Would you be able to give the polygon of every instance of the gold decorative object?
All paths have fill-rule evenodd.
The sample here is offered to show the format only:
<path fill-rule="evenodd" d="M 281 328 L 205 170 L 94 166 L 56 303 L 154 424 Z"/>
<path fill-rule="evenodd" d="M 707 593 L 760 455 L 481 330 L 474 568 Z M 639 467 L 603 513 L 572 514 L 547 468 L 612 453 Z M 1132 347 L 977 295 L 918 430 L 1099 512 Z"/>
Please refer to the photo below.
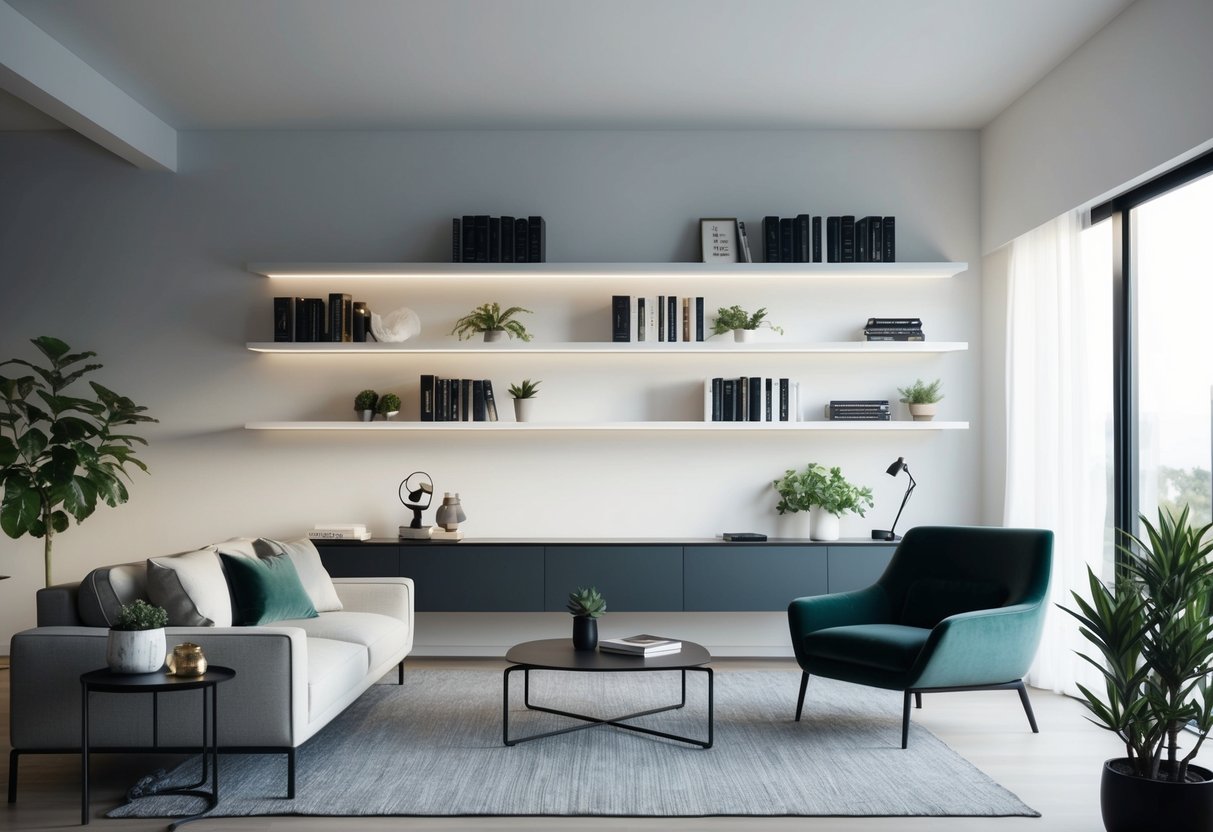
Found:
<path fill-rule="evenodd" d="M 193 677 L 205 675 L 208 664 L 200 645 L 188 642 L 176 645 L 166 659 L 169 674 L 184 677 Z"/>

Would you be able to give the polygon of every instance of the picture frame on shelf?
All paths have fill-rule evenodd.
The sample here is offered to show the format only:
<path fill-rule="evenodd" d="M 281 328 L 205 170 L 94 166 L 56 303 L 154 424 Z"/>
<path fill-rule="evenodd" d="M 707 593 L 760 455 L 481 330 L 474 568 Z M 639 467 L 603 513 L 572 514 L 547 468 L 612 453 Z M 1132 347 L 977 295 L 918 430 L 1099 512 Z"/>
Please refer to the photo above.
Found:
<path fill-rule="evenodd" d="M 736 218 L 700 218 L 701 253 L 702 263 L 739 263 L 739 250 Z"/>

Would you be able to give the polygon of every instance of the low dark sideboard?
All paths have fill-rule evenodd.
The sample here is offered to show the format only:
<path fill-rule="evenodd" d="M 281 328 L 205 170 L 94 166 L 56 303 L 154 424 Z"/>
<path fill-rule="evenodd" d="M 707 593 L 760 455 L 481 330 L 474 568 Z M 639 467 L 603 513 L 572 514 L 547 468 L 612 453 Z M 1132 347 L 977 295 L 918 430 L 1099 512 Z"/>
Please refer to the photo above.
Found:
<path fill-rule="evenodd" d="M 775 539 L 759 543 L 735 543 L 712 539 L 684 540 L 577 540 L 467 539 L 458 543 L 390 540 L 316 542 L 326 568 L 333 577 L 407 576 L 416 581 L 415 609 L 419 612 L 515 612 L 564 611 L 568 593 L 579 586 L 596 586 L 607 598 L 610 611 L 783 611 L 794 597 L 847 591 L 867 587 L 882 574 L 897 544 L 865 540 L 818 541 Z"/>

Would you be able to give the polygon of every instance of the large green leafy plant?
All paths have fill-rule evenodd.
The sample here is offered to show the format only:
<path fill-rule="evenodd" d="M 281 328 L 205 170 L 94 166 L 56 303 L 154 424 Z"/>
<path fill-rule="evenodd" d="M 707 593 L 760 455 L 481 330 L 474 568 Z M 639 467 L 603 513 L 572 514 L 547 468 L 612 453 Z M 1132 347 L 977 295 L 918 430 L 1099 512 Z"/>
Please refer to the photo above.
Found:
<path fill-rule="evenodd" d="M 864 517 L 865 509 L 873 506 L 871 488 L 853 485 L 844 478 L 839 467 L 828 468 L 816 463 L 809 463 L 803 471 L 787 470 L 784 476 L 772 483 L 780 498 L 776 508 L 779 514 L 807 511 L 814 507 L 819 507 L 830 513 L 840 517 L 847 513 L 856 513 Z"/>
<path fill-rule="evenodd" d="M 1079 621 L 1082 635 L 1098 649 L 1097 657 L 1079 654 L 1099 671 L 1104 681 L 1103 695 L 1078 685 L 1096 724 L 1117 734 L 1124 743 L 1131 773 L 1147 779 L 1185 782 L 1190 761 L 1196 756 L 1213 725 L 1213 619 L 1210 615 L 1210 596 L 1213 591 L 1213 542 L 1207 542 L 1213 524 L 1193 528 L 1186 505 L 1178 518 L 1160 507 L 1157 528 L 1142 515 L 1145 539 L 1125 534 L 1130 544 L 1119 548 L 1125 557 L 1120 577 L 1110 589 L 1088 568 L 1089 600 L 1073 592 L 1076 609 L 1061 607 Z M 1179 739 L 1186 726 L 1195 729 L 1190 748 L 1181 757 Z"/>
<path fill-rule="evenodd" d="M 44 539 L 45 582 L 51 585 L 53 536 L 66 530 L 72 517 L 78 524 L 94 512 L 100 499 L 112 507 L 129 500 L 123 477 L 129 479 L 128 464 L 147 472 L 147 466 L 135 457 L 135 444 L 146 445 L 144 438 L 123 431 L 129 425 L 158 421 L 145 414 L 146 408 L 90 380 L 91 395 L 76 395 L 66 390 L 102 365 L 85 363 L 97 354 L 90 351 L 72 353 L 66 342 L 47 336 L 30 339 L 46 360 L 48 367 L 17 358 L 0 362 L 0 367 L 15 365 L 33 370 L 32 375 L 0 376 L 0 484 L 4 488 L 0 508 L 0 528 L 14 540 L 26 534 Z"/>

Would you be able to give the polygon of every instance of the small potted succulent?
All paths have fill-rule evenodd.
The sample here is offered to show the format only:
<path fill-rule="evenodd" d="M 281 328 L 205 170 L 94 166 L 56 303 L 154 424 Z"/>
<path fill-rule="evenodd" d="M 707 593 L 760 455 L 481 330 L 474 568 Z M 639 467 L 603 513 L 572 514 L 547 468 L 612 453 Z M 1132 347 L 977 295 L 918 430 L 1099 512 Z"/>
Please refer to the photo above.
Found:
<path fill-rule="evenodd" d="M 401 404 L 401 400 L 398 395 L 391 393 L 387 393 L 380 398 L 376 408 L 377 412 L 384 417 L 385 420 L 390 420 L 398 414 Z"/>
<path fill-rule="evenodd" d="M 764 326 L 779 334 L 783 335 L 783 329 L 765 320 L 767 312 L 766 308 L 760 308 L 752 314 L 737 305 L 726 308 L 718 308 L 713 327 L 713 335 L 720 335 L 732 330 L 735 342 L 745 342 L 751 340 L 752 333 L 756 331 L 760 326 Z"/>
<path fill-rule="evenodd" d="M 166 638 L 164 629 L 168 622 L 167 610 L 139 599 L 120 607 L 119 613 L 108 634 L 107 649 L 107 664 L 113 672 L 123 674 L 142 674 L 156 672 L 164 666 L 166 658 Z"/>
<path fill-rule="evenodd" d="M 929 421 L 933 419 L 937 410 L 936 404 L 944 397 L 940 390 L 942 380 L 938 379 L 928 384 L 919 378 L 913 385 L 898 390 L 902 397 L 900 401 L 907 404 L 913 420 L 918 421 Z"/>
<path fill-rule="evenodd" d="M 354 403 L 354 409 L 360 416 L 362 422 L 372 422 L 379 399 L 377 392 L 367 388 L 356 395 Z"/>
<path fill-rule="evenodd" d="M 836 540 L 840 537 L 839 520 L 844 514 L 855 513 L 862 517 L 874 504 L 870 488 L 853 485 L 844 478 L 839 467 L 828 468 L 816 463 L 809 463 L 803 471 L 787 470 L 784 476 L 772 483 L 780 498 L 776 508 L 779 514 L 802 512 L 810 512 L 810 536 L 812 540 L 827 541 Z"/>
<path fill-rule="evenodd" d="M 579 587 L 568 596 L 567 610 L 574 616 L 573 643 L 575 649 L 581 651 L 591 651 L 597 648 L 598 639 L 597 620 L 607 609 L 605 599 L 595 587 Z"/>
<path fill-rule="evenodd" d="M 519 383 L 510 385 L 509 392 L 514 401 L 515 416 L 517 422 L 529 422 L 533 414 L 532 404 L 537 395 L 537 389 L 541 381 L 534 381 L 527 379 Z"/>
<path fill-rule="evenodd" d="M 504 337 L 515 338 L 528 342 L 533 339 L 524 326 L 516 317 L 521 313 L 532 314 L 531 310 L 516 306 L 509 307 L 503 310 L 497 302 L 489 302 L 481 305 L 456 321 L 451 333 L 457 335 L 460 340 L 468 339 L 477 334 L 483 333 L 485 343 L 499 341 Z"/>

